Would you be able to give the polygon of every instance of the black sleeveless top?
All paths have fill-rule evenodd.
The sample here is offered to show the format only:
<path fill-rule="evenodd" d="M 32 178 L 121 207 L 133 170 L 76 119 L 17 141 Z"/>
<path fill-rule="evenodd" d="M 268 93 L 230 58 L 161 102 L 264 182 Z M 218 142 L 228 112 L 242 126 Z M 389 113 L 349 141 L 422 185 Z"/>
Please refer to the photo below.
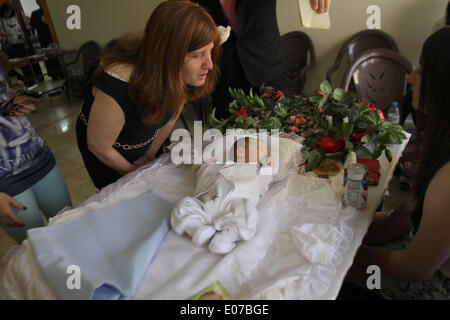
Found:
<path fill-rule="evenodd" d="M 125 123 L 113 147 L 126 159 L 132 163 L 144 154 L 156 137 L 159 130 L 169 121 L 174 111 L 166 113 L 162 121 L 156 124 L 148 125 L 141 121 L 141 117 L 136 106 L 132 103 L 128 94 L 128 83 L 112 76 L 103 71 L 92 80 L 92 85 L 96 87 L 111 97 L 116 101 L 123 111 L 125 116 Z M 88 119 L 94 99 L 91 89 L 82 106 L 80 118 L 86 126 L 87 122 L 83 118 Z"/>

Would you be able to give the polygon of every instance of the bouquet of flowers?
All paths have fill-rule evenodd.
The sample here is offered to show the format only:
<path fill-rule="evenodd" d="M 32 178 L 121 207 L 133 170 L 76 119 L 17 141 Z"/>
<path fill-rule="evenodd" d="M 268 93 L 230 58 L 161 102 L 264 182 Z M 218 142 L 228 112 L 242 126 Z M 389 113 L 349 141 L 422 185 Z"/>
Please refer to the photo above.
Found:
<path fill-rule="evenodd" d="M 391 144 L 400 144 L 406 137 L 402 131 L 402 126 L 392 124 L 385 120 L 382 111 L 363 100 L 357 100 L 356 95 L 339 88 L 332 89 L 328 81 L 324 81 L 314 95 L 310 96 L 296 95 L 286 97 L 282 91 L 275 91 L 271 86 L 262 86 L 259 93 L 255 94 L 252 89 L 247 95 L 242 89 L 229 89 L 230 93 L 234 99 L 229 105 L 230 117 L 226 119 L 217 119 L 213 110 L 211 116 L 211 126 L 224 132 L 228 129 L 236 128 L 262 130 L 278 129 L 282 132 L 297 134 L 304 138 L 302 151 L 307 160 L 306 167 L 307 171 L 313 170 L 324 157 L 360 150 L 368 158 L 377 159 L 384 153 L 388 160 L 392 161 L 392 155 L 387 146 Z"/>

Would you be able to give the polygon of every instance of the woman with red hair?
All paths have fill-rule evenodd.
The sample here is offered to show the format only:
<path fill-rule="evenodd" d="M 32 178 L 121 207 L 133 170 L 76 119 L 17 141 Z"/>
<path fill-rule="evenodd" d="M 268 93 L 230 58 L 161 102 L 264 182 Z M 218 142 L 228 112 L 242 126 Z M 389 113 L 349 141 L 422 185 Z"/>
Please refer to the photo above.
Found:
<path fill-rule="evenodd" d="M 184 0 L 174 0 L 161 3 L 153 12 L 143 34 L 127 34 L 108 44 L 103 51 L 99 68 L 93 82 L 92 94 L 85 99 L 77 124 L 78 145 L 89 174 L 96 187 L 100 189 L 155 158 L 158 150 L 169 134 L 180 114 L 185 103 L 207 95 L 214 89 L 218 71 L 217 65 L 220 47 L 220 37 L 214 22 L 206 10 L 197 4 Z"/>

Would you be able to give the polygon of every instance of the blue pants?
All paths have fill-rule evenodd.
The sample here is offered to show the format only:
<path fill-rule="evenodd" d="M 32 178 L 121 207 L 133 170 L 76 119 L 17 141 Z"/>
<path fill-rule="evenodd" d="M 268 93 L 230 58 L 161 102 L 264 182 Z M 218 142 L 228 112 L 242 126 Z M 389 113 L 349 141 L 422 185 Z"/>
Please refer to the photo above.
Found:
<path fill-rule="evenodd" d="M 18 195 L 14 196 L 14 199 L 26 207 L 28 210 L 19 210 L 13 207 L 12 208 L 17 217 L 25 223 L 25 227 L 13 227 L 2 225 L 3 228 L 14 241 L 21 243 L 27 236 L 27 230 L 43 226 L 44 224 L 40 211 L 42 211 L 48 219 L 54 216 L 65 207 L 72 205 L 70 196 L 66 185 L 58 166 L 56 166 L 41 180 L 25 191 Z"/>

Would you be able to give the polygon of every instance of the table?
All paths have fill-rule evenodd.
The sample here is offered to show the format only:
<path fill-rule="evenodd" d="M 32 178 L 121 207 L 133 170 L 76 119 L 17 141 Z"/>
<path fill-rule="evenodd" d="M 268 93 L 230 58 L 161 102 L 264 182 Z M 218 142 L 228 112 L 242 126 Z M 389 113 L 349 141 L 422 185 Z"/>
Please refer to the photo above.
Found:
<path fill-rule="evenodd" d="M 335 299 L 372 220 L 374 212 L 382 200 L 399 158 L 409 139 L 409 134 L 405 133 L 408 138 L 400 145 L 389 146 L 393 156 L 392 163 L 388 162 L 384 155 L 380 158 L 381 174 L 378 186 L 369 188 L 367 208 L 356 213 L 354 217 L 342 216 L 342 210 L 330 216 L 330 221 L 339 221 L 353 235 L 344 250 L 335 254 L 339 261 L 330 266 L 308 263 L 289 242 L 291 238 L 282 232 L 281 221 L 286 225 L 299 220 L 315 219 L 321 223 L 328 220 L 320 217 L 317 210 L 310 212 L 309 216 L 301 214 L 292 216 L 276 210 L 290 205 L 281 203 L 287 198 L 277 191 L 284 190 L 283 181 L 272 187 L 272 194 L 278 197 L 266 198 L 261 206 L 259 229 L 255 238 L 239 245 L 236 249 L 226 256 L 213 255 L 204 248 L 196 248 L 187 237 L 180 237 L 170 231 L 149 268 L 136 295 L 136 299 L 185 299 L 218 280 L 238 299 L 261 299 L 267 290 L 282 288 L 285 298 L 296 299 Z M 168 166 L 169 158 L 163 156 L 151 164 L 127 175 L 115 183 L 103 189 L 75 209 L 60 214 L 50 220 L 50 224 L 61 224 L 72 220 L 108 205 L 135 198 L 150 188 L 174 203 L 192 190 L 192 173 L 183 166 Z M 4 266 L 0 271 L 0 298 L 27 299 L 56 299 L 36 263 L 29 243 L 25 240 L 11 255 L 5 258 Z M 305 200 L 311 200 L 312 195 L 316 195 L 314 200 L 322 206 L 333 208 L 334 200 L 330 198 L 325 199 L 320 197 L 334 192 L 338 193 L 343 181 L 340 176 L 329 182 L 314 177 L 314 182 L 318 187 L 305 194 Z M 331 271 L 322 287 L 317 281 L 323 271 Z M 287 245 L 283 247 L 277 247 L 279 241 L 286 241 Z M 290 211 L 302 210 L 291 206 Z M 315 283 L 320 287 L 311 287 Z"/>

